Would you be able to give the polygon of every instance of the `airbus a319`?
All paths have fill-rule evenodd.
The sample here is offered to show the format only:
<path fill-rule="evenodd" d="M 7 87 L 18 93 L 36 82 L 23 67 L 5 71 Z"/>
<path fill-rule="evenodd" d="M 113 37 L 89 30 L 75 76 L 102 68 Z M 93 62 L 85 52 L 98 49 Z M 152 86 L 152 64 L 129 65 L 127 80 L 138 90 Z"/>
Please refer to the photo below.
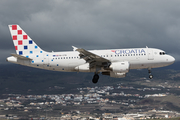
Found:
<path fill-rule="evenodd" d="M 55 52 L 47 52 L 43 50 L 24 32 L 19 25 L 9 25 L 9 29 L 12 37 L 16 52 L 6 59 L 8 60 L 6 61 L 26 66 L 55 71 L 72 72 L 93 72 L 94 74 L 92 81 L 93 83 L 97 83 L 99 78 L 98 74 L 107 75 L 111 77 L 118 78 L 122 78 L 126 76 L 130 69 L 148 69 L 149 74 L 149 78 L 151 79 L 154 77 L 151 73 L 151 69 L 161 67 L 167 66 L 173 64 L 175 60 L 175 58 L 169 55 L 164 51 L 159 49 L 146 47 L 144 48 L 140 48 L 118 49 L 96 50 L 86 50 L 82 48 L 78 48 L 73 46 L 73 51 Z"/>

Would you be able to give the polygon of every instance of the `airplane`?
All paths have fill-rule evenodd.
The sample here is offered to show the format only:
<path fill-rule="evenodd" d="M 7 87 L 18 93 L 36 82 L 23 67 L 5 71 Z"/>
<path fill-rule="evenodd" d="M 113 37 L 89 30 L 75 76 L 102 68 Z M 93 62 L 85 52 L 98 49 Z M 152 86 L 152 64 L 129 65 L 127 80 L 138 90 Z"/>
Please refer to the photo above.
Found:
<path fill-rule="evenodd" d="M 78 48 L 73 46 L 73 51 L 56 52 L 47 52 L 43 50 L 24 32 L 19 25 L 9 25 L 9 28 L 16 52 L 16 53 L 11 54 L 11 56 L 6 59 L 9 62 L 26 66 L 55 71 L 72 72 L 95 72 L 92 81 L 93 83 L 97 83 L 99 78 L 99 72 L 103 75 L 107 75 L 111 77 L 118 78 L 122 78 L 126 76 L 130 69 L 148 69 L 149 77 L 151 79 L 154 77 L 151 73 L 151 69 L 154 68 L 162 67 L 170 65 L 175 62 L 175 58 L 169 55 L 164 51 L 159 49 L 153 48 L 148 48 L 147 46 L 144 48 L 138 48 L 118 49 L 96 50 L 86 50 L 82 48 Z"/>

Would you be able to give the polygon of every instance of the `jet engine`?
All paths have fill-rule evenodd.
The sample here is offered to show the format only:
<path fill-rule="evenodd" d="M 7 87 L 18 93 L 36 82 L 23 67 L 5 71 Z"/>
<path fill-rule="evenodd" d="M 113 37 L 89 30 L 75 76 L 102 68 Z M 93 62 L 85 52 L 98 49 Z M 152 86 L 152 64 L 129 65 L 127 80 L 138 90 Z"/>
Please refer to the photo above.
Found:
<path fill-rule="evenodd" d="M 129 70 L 129 62 L 127 61 L 123 61 L 125 62 L 115 62 L 111 63 L 110 67 L 108 68 L 112 69 L 112 72 L 119 73 L 127 73 Z"/>
<path fill-rule="evenodd" d="M 125 62 L 116 62 L 110 63 L 112 64 L 108 67 L 112 70 L 107 72 L 102 72 L 102 75 L 107 75 L 111 77 L 118 78 L 122 78 L 126 76 L 126 74 L 129 70 L 129 62 L 127 61 L 123 61 Z"/>

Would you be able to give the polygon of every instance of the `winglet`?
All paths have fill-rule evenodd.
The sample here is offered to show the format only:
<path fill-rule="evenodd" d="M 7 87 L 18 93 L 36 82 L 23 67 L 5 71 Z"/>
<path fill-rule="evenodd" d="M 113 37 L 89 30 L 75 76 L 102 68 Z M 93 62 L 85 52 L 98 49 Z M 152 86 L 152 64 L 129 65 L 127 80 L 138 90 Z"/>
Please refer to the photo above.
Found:
<path fill-rule="evenodd" d="M 73 51 L 76 51 L 78 48 L 74 46 L 71 47 L 73 47 Z"/>

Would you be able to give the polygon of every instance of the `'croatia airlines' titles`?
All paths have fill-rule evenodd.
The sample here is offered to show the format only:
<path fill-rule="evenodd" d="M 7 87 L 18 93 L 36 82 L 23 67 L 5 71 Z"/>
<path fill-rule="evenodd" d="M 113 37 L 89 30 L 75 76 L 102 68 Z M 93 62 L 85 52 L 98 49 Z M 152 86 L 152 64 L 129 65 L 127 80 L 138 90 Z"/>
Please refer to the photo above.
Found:
<path fill-rule="evenodd" d="M 120 50 L 110 50 L 116 54 L 146 54 L 145 50 L 143 49 L 124 49 Z"/>

